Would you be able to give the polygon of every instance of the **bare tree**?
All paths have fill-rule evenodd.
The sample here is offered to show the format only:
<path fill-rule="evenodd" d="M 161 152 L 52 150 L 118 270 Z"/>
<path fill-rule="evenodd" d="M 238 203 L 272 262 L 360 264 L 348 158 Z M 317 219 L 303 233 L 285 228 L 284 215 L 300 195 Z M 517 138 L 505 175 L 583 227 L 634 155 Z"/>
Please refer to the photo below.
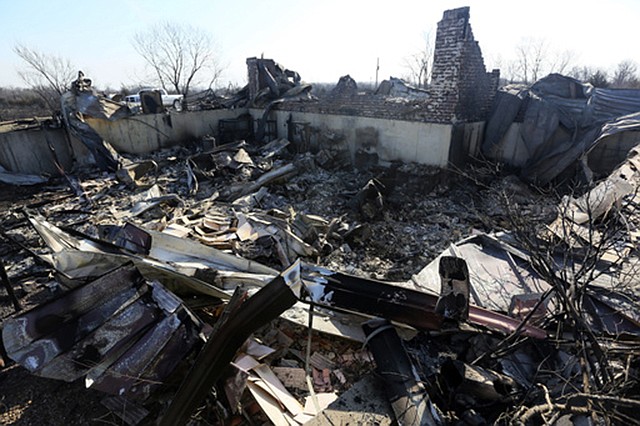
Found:
<path fill-rule="evenodd" d="M 599 68 L 595 68 L 590 66 L 575 66 L 569 71 L 568 75 L 581 81 L 589 83 L 595 87 L 606 88 L 611 85 L 607 71 Z"/>
<path fill-rule="evenodd" d="M 433 61 L 434 49 L 433 43 L 431 40 L 430 33 L 423 33 L 423 48 L 404 58 L 404 65 L 408 73 L 407 80 L 412 84 L 420 88 L 426 88 L 430 81 L 431 71 Z"/>
<path fill-rule="evenodd" d="M 552 58 L 549 64 L 549 73 L 555 73 L 564 74 L 569 71 L 569 67 L 573 64 L 576 57 L 575 52 L 567 49 L 562 51 L 557 51 L 553 53 Z"/>
<path fill-rule="evenodd" d="M 640 81 L 638 78 L 638 71 L 637 64 L 633 61 L 629 60 L 625 60 L 619 63 L 615 71 L 611 82 L 611 86 L 617 88 L 638 88 L 640 85 Z"/>
<path fill-rule="evenodd" d="M 533 83 L 547 74 L 552 73 L 558 73 L 563 74 L 568 72 L 576 57 L 575 52 L 568 50 L 553 50 L 549 44 L 545 39 L 531 38 L 523 38 L 516 47 L 516 59 L 507 64 L 507 74 L 511 81 L 516 81 L 526 83 Z"/>
<path fill-rule="evenodd" d="M 187 25 L 172 23 L 164 23 L 152 27 L 146 31 L 135 34 L 133 40 L 134 47 L 152 69 L 156 76 L 160 85 L 167 91 L 174 91 L 186 96 L 193 85 L 202 83 L 202 80 L 196 80 L 196 75 L 201 76 L 204 70 L 208 70 L 209 87 L 211 87 L 219 77 L 221 73 L 221 68 L 214 52 L 211 36 L 204 30 Z"/>
<path fill-rule="evenodd" d="M 26 63 L 27 69 L 18 72 L 22 80 L 40 96 L 44 100 L 51 112 L 59 110 L 60 96 L 68 90 L 70 83 L 76 78 L 77 68 L 72 65 L 68 59 L 58 56 L 46 54 L 32 48 L 20 44 L 13 47 L 13 51 Z"/>
<path fill-rule="evenodd" d="M 583 82 L 587 81 L 594 71 L 591 67 L 584 65 L 582 66 L 573 66 L 569 71 L 567 75 Z"/>
<path fill-rule="evenodd" d="M 610 87 L 610 83 L 608 77 L 607 72 L 603 70 L 598 69 L 589 76 L 590 77 L 586 80 L 595 87 L 604 88 Z"/>
<path fill-rule="evenodd" d="M 547 40 L 532 38 L 523 38 L 516 47 L 516 58 L 514 70 L 516 74 L 516 78 L 525 83 L 531 83 L 537 81 L 542 74 L 543 69 L 546 65 L 547 58 L 549 54 Z"/>

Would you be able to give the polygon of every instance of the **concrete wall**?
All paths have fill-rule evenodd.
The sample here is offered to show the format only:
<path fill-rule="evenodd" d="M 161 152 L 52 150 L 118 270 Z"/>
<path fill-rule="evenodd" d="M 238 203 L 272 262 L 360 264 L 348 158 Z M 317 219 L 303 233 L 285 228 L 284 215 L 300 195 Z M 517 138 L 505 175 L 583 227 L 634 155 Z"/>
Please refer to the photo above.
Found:
<path fill-rule="evenodd" d="M 397 161 L 414 162 L 429 165 L 444 167 L 448 164 L 453 125 L 445 124 L 395 120 L 355 116 L 324 114 L 278 110 L 272 112 L 269 118 L 277 120 L 278 138 L 286 138 L 288 134 L 287 121 L 290 115 L 295 122 L 308 122 L 311 129 L 311 133 L 317 135 L 323 132 L 336 134 L 347 146 L 353 158 L 357 150 L 363 148 L 375 151 L 382 161 Z M 263 111 L 259 109 L 251 109 L 250 112 L 254 118 L 261 118 Z M 366 139 L 361 135 L 367 135 Z"/>
<path fill-rule="evenodd" d="M 484 123 L 468 123 L 455 125 L 445 124 L 354 116 L 276 110 L 269 117 L 277 120 L 277 138 L 289 138 L 288 122 L 290 115 L 293 121 L 307 124 L 311 145 L 303 148 L 324 148 L 326 143 L 337 143 L 349 152 L 352 162 L 359 150 L 377 154 L 379 160 L 413 162 L 442 167 L 446 167 L 450 161 L 457 164 L 464 160 L 468 154 L 473 155 L 477 153 Z M 248 112 L 246 109 L 236 109 L 148 115 L 140 115 L 111 122 L 93 118 L 86 118 L 88 123 L 120 152 L 142 154 L 210 135 L 217 136 L 219 119 L 231 119 Z M 70 170 L 74 163 L 84 165 L 92 163 L 91 155 L 81 143 L 74 139 L 68 141 L 63 129 L 46 130 L 35 129 L 0 133 L 0 165 L 11 171 L 38 174 L 44 173 L 57 174 L 52 154 L 47 144 L 46 136 L 51 140 L 64 170 Z M 262 117 L 263 109 L 250 109 L 250 113 L 256 119 Z"/>
<path fill-rule="evenodd" d="M 173 112 L 158 114 L 150 114 L 138 115 L 114 121 L 87 117 L 85 121 L 119 152 L 136 154 L 147 153 L 210 135 L 217 136 L 219 119 L 233 119 L 248 111 L 244 109 L 238 109 L 224 110 L 216 110 L 198 111 L 178 113 Z"/>
<path fill-rule="evenodd" d="M 50 149 L 47 140 L 51 143 L 55 151 L 56 156 L 61 166 L 68 172 L 73 166 L 74 162 L 83 165 L 92 164 L 92 157 L 88 150 L 77 140 L 68 138 L 65 130 L 61 128 L 44 130 L 39 128 L 20 130 L 0 133 L 0 165 L 10 171 L 18 173 L 59 175 L 58 169 L 55 164 L 54 156 Z"/>

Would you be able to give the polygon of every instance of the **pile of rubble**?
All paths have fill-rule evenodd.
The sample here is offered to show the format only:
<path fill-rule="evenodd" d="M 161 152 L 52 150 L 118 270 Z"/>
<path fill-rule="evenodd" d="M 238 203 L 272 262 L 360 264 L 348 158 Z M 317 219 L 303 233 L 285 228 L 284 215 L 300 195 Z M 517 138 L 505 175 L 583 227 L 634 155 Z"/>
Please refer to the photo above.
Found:
<path fill-rule="evenodd" d="M 633 423 L 638 405 L 638 361 L 640 331 L 634 275 L 636 227 L 635 157 L 606 183 L 581 197 L 566 197 L 564 204 L 532 190 L 513 177 L 498 177 L 481 167 L 458 173 L 408 163 L 357 171 L 321 154 L 291 152 L 284 138 L 260 145 L 240 141 L 218 146 L 206 139 L 197 144 L 138 157 L 128 156 L 116 173 L 81 173 L 78 181 L 53 179 L 48 186 L 3 190 L 0 229 L 3 282 L 8 297 L 2 299 L 4 363 L 14 361 L 35 375 L 69 382 L 84 378 L 85 386 L 113 395 L 102 402 L 126 423 L 283 424 L 488 424 Z"/>

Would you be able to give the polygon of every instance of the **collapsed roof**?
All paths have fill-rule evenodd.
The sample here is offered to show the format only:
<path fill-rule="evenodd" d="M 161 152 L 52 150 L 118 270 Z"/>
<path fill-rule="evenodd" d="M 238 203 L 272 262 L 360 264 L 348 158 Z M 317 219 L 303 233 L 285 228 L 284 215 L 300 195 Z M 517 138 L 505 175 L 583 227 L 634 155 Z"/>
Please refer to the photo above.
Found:
<path fill-rule="evenodd" d="M 527 88 L 512 87 L 508 86 L 498 91 L 486 129 L 482 147 L 483 153 L 492 158 L 503 158 L 506 162 L 522 167 L 522 177 L 546 185 L 579 159 L 587 177 L 591 177 L 586 158 L 595 146 L 610 136 L 623 132 L 640 130 L 640 89 L 616 89 L 596 88 L 573 78 L 551 73 Z M 516 136 L 508 132 L 514 122 L 519 124 Z M 624 160 L 627 150 L 620 150 L 617 163 Z"/>

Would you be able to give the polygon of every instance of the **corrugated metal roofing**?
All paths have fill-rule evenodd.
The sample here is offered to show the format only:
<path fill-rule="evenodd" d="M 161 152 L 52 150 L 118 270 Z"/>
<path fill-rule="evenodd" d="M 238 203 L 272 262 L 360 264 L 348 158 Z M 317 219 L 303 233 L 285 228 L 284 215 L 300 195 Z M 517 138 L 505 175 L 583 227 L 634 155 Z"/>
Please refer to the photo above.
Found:
<path fill-rule="evenodd" d="M 85 376 L 87 386 L 116 395 L 146 398 L 188 353 L 197 341 L 201 325 L 176 296 L 169 292 L 158 282 L 146 281 L 134 266 L 126 265 L 69 292 L 54 300 L 7 320 L 1 332 L 8 356 L 36 375 L 70 382 Z"/>

